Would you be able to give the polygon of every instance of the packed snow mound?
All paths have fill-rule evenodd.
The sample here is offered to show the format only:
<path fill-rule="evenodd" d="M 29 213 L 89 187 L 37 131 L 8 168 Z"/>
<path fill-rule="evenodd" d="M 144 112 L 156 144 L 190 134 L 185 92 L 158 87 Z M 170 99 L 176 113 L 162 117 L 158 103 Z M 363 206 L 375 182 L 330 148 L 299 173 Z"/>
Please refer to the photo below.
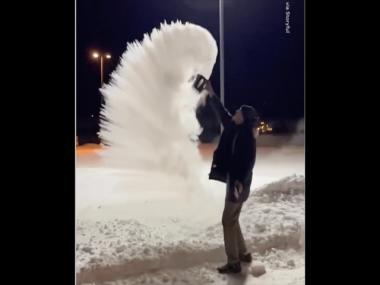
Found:
<path fill-rule="evenodd" d="M 295 256 L 301 263 L 295 268 L 286 268 L 270 269 L 266 266 L 267 273 L 259 277 L 254 277 L 252 272 L 253 264 L 250 269 L 243 266 L 242 274 L 228 275 L 219 274 L 215 268 L 221 264 L 209 263 L 205 263 L 184 269 L 167 269 L 151 272 L 146 272 L 142 274 L 134 276 L 129 276 L 128 278 L 111 282 L 97 283 L 99 285 L 132 285 L 143 284 L 166 285 L 170 284 L 181 285 L 215 285 L 213 284 L 222 285 L 305 285 L 304 271 L 305 271 L 304 263 L 299 255 Z M 88 283 L 84 285 L 93 285 L 94 283 Z M 261 263 L 261 261 L 254 262 L 257 264 L 257 262 Z"/>
<path fill-rule="evenodd" d="M 304 176 L 300 175 L 292 175 L 294 176 L 287 177 L 275 182 L 266 185 L 256 190 L 252 194 L 261 202 L 274 202 L 284 200 L 297 198 L 299 194 L 304 195 L 305 189 L 305 181 Z"/>
<path fill-rule="evenodd" d="M 221 223 L 211 225 L 204 228 L 189 225 L 178 222 L 174 217 L 170 223 L 157 226 L 148 226 L 134 220 L 89 221 L 77 220 L 77 260 L 76 264 L 78 285 L 82 282 L 92 282 L 114 280 L 151 271 L 175 268 L 187 268 L 204 263 L 223 262 L 225 258 L 222 229 Z M 290 176 L 262 187 L 253 192 L 243 207 L 240 219 L 242 230 L 249 250 L 253 252 L 256 259 L 260 259 L 271 267 L 290 268 L 294 266 L 294 261 L 288 260 L 284 252 L 292 251 L 303 252 L 304 246 L 304 204 L 305 182 L 303 176 Z"/>

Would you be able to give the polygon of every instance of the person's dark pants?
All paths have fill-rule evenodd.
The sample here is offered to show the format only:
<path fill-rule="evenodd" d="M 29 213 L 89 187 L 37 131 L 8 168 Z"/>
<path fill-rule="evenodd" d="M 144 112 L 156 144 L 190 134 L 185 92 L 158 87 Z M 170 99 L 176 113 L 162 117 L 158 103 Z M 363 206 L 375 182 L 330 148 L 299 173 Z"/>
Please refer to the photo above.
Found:
<path fill-rule="evenodd" d="M 239 223 L 239 216 L 242 208 L 243 202 L 236 203 L 226 200 L 222 219 L 224 238 L 225 250 L 227 257 L 229 263 L 234 263 L 239 262 L 239 257 L 240 256 L 248 252 L 247 251 L 245 243 L 241 230 Z"/>

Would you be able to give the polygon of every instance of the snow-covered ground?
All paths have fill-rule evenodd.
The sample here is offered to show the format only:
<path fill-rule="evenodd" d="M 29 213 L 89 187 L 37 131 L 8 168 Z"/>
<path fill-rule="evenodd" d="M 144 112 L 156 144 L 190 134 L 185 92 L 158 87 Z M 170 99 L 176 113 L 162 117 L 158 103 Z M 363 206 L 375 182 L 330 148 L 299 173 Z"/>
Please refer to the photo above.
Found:
<path fill-rule="evenodd" d="M 76 185 L 76 216 L 77 220 L 76 241 L 77 284 L 227 284 L 304 284 L 304 147 L 258 148 L 251 198 L 244 205 L 240 219 L 242 228 L 248 247 L 254 254 L 254 261 L 252 265 L 244 267 L 243 273 L 235 276 L 221 276 L 215 271 L 215 267 L 225 262 L 221 221 L 221 215 L 223 210 L 225 189 L 222 183 L 207 180 L 210 163 L 210 156 L 214 146 L 205 145 L 200 147 L 204 159 L 202 184 L 206 186 L 188 193 L 169 185 L 157 185 L 148 189 L 124 189 L 124 185 L 133 185 L 133 180 L 146 179 L 152 181 L 159 180 L 158 174 L 108 168 L 104 166 L 99 158 L 100 147 L 78 147 L 77 154 Z M 252 267 L 260 263 L 266 267 L 266 274 L 256 278 L 250 274 Z M 126 178 L 130 182 L 125 184 Z"/>

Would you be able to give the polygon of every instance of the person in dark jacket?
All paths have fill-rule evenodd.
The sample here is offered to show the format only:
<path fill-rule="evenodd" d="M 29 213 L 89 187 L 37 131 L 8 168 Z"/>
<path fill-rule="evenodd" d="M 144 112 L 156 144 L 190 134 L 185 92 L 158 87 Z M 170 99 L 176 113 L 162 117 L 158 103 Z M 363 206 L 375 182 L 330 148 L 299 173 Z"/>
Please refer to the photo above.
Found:
<path fill-rule="evenodd" d="M 259 117 L 256 111 L 253 107 L 247 105 L 243 105 L 235 112 L 233 116 L 224 107 L 215 93 L 209 80 L 205 87 L 208 93 L 207 99 L 222 123 L 223 127 L 223 131 L 217 148 L 214 153 L 212 165 L 209 178 L 223 182 L 227 185 L 225 204 L 222 220 L 225 249 L 227 257 L 227 264 L 217 269 L 221 273 L 239 273 L 241 270 L 240 262 L 252 262 L 252 257 L 246 247 L 239 223 L 239 217 L 243 204 L 247 199 L 249 195 L 252 178 L 252 171 L 255 164 L 256 154 L 256 146 L 257 128 L 259 121 Z"/>

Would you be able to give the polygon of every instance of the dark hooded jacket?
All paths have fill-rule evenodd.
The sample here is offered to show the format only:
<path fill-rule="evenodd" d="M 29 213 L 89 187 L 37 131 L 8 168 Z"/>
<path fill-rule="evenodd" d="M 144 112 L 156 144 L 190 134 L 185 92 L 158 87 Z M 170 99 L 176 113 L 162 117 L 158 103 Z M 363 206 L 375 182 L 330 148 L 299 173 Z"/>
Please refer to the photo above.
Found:
<path fill-rule="evenodd" d="M 252 171 L 255 164 L 256 156 L 256 140 L 253 133 L 253 129 L 257 121 L 247 121 L 246 119 L 242 125 L 236 125 L 232 120 L 232 116 L 224 107 L 221 103 L 218 96 L 208 96 L 209 102 L 216 114 L 219 118 L 224 128 L 218 145 L 213 155 L 212 167 L 209 176 L 210 179 L 221 181 L 227 183 L 227 188 L 226 199 L 232 202 L 245 202 L 249 196 L 252 179 Z M 234 185 L 236 180 L 243 184 L 243 191 L 236 194 Z"/>

